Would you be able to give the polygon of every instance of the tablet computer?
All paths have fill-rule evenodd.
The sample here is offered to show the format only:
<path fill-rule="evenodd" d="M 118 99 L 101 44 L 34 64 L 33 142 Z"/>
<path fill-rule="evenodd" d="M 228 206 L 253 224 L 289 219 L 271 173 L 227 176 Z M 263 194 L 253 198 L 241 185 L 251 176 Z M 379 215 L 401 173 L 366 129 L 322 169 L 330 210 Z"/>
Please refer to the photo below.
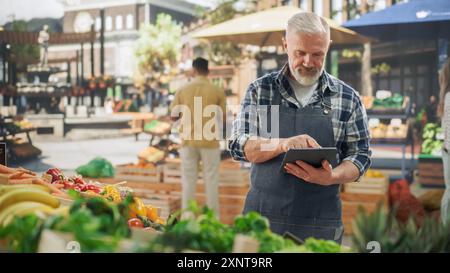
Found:
<path fill-rule="evenodd" d="M 337 163 L 337 155 L 338 155 L 336 147 L 323 147 L 321 148 L 313 148 L 293 149 L 287 150 L 289 151 L 285 153 L 282 164 L 280 167 L 280 171 L 285 172 L 284 166 L 288 163 L 294 163 L 299 160 L 303 161 L 317 168 L 322 166 L 322 160 L 326 159 L 331 164 Z"/>

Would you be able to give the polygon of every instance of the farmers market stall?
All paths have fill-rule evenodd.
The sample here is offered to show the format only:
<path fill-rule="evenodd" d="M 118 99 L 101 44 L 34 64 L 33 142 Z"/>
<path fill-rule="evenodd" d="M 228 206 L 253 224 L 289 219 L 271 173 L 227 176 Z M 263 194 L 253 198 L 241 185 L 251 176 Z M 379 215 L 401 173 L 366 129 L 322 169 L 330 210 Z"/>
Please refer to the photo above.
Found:
<path fill-rule="evenodd" d="M 410 98 L 390 91 L 382 90 L 377 92 L 375 97 L 369 96 L 362 96 L 362 101 L 366 109 L 369 120 L 369 127 L 371 138 L 370 142 L 372 147 L 400 147 L 402 152 L 401 165 L 402 177 L 412 179 L 412 174 L 414 166 L 414 143 L 412 131 L 412 125 L 409 121 L 412 115 Z M 406 158 L 406 150 L 409 146 L 411 150 L 410 160 Z M 373 165 L 377 165 L 376 159 L 374 159 Z"/>
<path fill-rule="evenodd" d="M 20 116 L 12 115 L 3 115 L 0 112 L 0 142 L 6 143 L 8 147 L 7 162 L 20 162 L 38 157 L 41 153 L 41 150 L 34 146 L 31 138 L 30 133 L 36 131 L 36 129 L 31 122 L 24 118 Z M 6 109 L 7 107 L 1 109 Z"/>
<path fill-rule="evenodd" d="M 265 253 L 280 252 L 350 252 L 349 248 L 339 246 L 334 242 L 309 238 L 304 243 L 295 238 L 285 238 L 270 231 L 268 220 L 255 212 L 237 216 L 230 225 L 224 224 L 216 218 L 213 211 L 205 207 L 198 206 L 196 202 L 192 202 L 187 210 L 174 213 L 165 220 L 160 217 L 155 207 L 144 203 L 143 199 L 136 197 L 133 189 L 118 184 L 112 185 L 87 180 L 79 176 L 68 177 L 57 169 L 50 169 L 40 177 L 29 170 L 10 168 L 0 164 L 0 246 L 3 251 L 14 252 L 67 252 L 75 250 L 67 247 L 70 242 L 77 242 L 76 252 L 184 252 L 188 251 L 205 252 L 261 252 Z"/>

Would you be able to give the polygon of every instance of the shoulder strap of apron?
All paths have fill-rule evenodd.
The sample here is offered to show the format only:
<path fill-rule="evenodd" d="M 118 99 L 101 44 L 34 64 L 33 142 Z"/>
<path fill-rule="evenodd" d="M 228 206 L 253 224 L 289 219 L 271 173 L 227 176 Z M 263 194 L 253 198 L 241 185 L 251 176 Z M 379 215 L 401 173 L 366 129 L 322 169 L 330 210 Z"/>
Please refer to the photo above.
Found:
<path fill-rule="evenodd" d="M 331 113 L 332 107 L 331 101 L 331 97 L 327 95 L 324 94 L 326 90 L 322 91 L 323 90 L 319 90 L 319 95 L 321 100 L 321 104 L 323 111 L 324 114 L 327 115 L 330 113 Z"/>

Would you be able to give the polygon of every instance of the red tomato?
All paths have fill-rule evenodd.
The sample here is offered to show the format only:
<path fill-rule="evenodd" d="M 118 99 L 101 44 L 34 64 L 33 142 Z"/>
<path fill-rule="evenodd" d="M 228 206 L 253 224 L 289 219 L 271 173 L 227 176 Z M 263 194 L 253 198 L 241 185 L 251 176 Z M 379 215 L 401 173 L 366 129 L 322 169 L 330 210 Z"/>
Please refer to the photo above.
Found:
<path fill-rule="evenodd" d="M 143 228 L 144 226 L 143 222 L 140 219 L 136 218 L 132 218 L 128 220 L 128 226 L 131 227 L 138 227 Z"/>

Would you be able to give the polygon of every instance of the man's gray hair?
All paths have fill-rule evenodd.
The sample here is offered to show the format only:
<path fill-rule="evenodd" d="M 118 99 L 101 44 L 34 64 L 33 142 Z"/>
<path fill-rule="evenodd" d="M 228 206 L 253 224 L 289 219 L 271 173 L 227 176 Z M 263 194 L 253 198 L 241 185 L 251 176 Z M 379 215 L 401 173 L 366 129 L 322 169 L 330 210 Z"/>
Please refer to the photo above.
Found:
<path fill-rule="evenodd" d="M 326 20 L 319 16 L 311 12 L 300 12 L 291 17 L 288 21 L 286 28 L 286 32 L 293 31 L 297 33 L 318 34 L 325 34 L 330 40 L 330 28 Z"/>

